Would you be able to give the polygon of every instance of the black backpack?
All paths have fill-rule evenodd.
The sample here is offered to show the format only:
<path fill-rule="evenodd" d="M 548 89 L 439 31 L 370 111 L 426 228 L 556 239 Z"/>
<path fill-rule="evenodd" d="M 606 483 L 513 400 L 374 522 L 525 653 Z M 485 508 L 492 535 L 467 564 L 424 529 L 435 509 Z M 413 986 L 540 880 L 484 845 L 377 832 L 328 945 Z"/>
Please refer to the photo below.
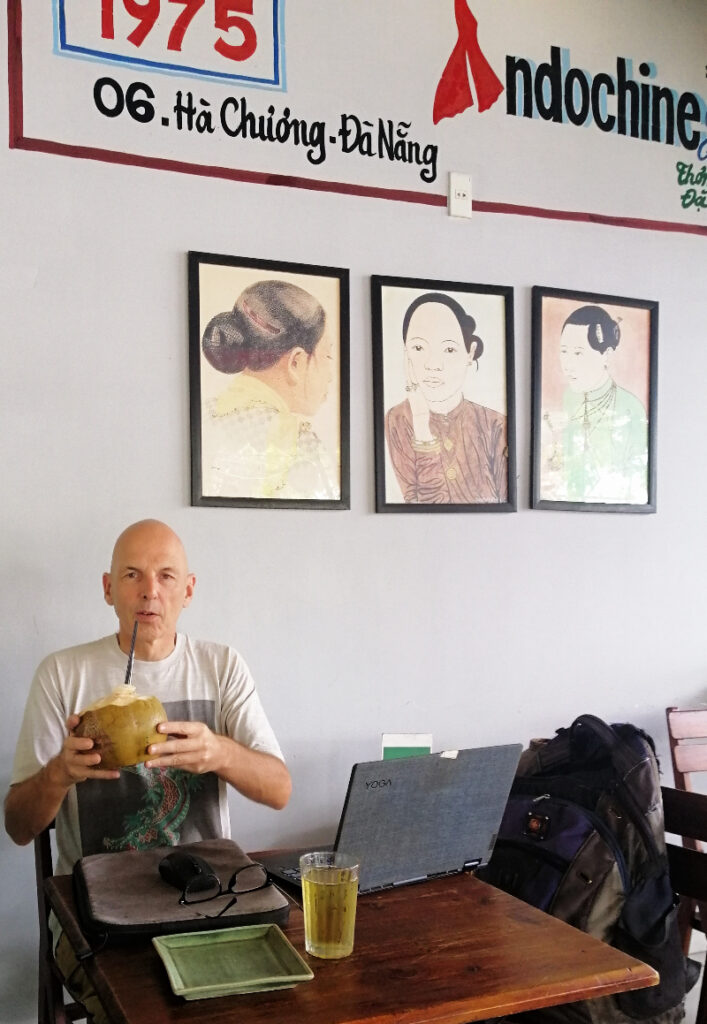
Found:
<path fill-rule="evenodd" d="M 664 1024 L 682 1019 L 688 963 L 683 954 L 677 927 L 677 910 L 668 874 L 659 770 L 652 739 L 634 725 L 608 725 L 593 715 L 582 715 L 568 728 L 560 729 L 552 740 L 535 740 L 522 755 L 492 856 L 479 877 L 653 966 L 661 975 L 659 986 L 573 1004 L 573 1020 L 580 1009 L 591 1024 L 652 1020 Z"/>

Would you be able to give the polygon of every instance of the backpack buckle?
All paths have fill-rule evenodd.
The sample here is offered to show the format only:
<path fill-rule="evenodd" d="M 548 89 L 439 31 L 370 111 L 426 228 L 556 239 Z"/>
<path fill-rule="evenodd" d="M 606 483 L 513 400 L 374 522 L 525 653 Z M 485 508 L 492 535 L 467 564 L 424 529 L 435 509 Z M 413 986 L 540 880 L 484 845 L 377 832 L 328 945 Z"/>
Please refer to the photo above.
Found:
<path fill-rule="evenodd" d="M 549 830 L 550 822 L 550 817 L 532 810 L 527 812 L 524 830 L 524 835 L 537 840 L 541 840 L 545 838 Z"/>

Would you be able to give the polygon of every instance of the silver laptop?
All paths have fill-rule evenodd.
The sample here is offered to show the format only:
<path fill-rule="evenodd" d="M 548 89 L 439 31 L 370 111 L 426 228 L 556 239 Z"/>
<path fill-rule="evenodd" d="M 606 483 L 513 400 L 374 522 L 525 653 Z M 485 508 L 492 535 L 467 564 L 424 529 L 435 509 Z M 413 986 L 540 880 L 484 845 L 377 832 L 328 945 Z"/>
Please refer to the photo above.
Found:
<path fill-rule="evenodd" d="M 520 743 L 355 764 L 353 768 L 333 848 L 356 856 L 360 865 L 360 892 L 364 893 L 469 870 L 487 863 L 492 852 L 522 748 Z M 291 887 L 300 886 L 298 855 L 321 845 L 264 857 L 263 862 L 275 880 Z"/>

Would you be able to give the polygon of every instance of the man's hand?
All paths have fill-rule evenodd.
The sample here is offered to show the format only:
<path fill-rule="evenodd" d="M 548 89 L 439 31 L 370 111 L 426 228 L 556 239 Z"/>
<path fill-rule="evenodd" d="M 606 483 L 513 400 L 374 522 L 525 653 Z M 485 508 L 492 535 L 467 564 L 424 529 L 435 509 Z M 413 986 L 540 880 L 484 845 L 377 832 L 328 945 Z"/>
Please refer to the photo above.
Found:
<path fill-rule="evenodd" d="M 68 735 L 59 754 L 47 764 L 46 771 L 57 785 L 63 785 L 67 788 L 74 784 L 91 779 L 116 779 L 120 777 L 120 771 L 100 769 L 101 754 L 94 749 L 94 741 L 87 737 L 76 737 L 73 732 L 80 720 L 79 715 L 72 715 L 67 720 Z"/>
<path fill-rule="evenodd" d="M 66 720 L 68 734 L 59 753 L 34 775 L 20 783 L 11 786 L 5 800 L 5 827 L 11 838 L 19 845 L 26 845 L 53 821 L 69 789 L 75 784 L 91 779 L 114 780 L 120 778 L 120 771 L 100 769 L 100 752 L 93 750 L 93 739 L 77 737 L 72 733 L 79 721 L 79 715 L 72 715 Z"/>
<path fill-rule="evenodd" d="M 220 742 L 224 737 L 217 736 L 202 722 L 193 721 L 161 722 L 157 727 L 157 732 L 169 734 L 169 738 L 164 743 L 154 744 L 147 748 L 150 758 L 146 763 L 146 768 L 161 767 L 178 767 L 196 774 L 201 774 L 211 771 L 218 773 L 220 760 Z"/>
<path fill-rule="evenodd" d="M 198 774 L 212 771 L 248 798 L 279 810 L 287 804 L 291 791 L 291 781 L 288 769 L 278 757 L 246 747 L 228 737 L 215 733 L 202 723 L 194 721 L 168 721 L 157 725 L 157 730 L 170 736 L 165 742 L 148 747 L 149 760 L 145 763 L 147 768 L 179 768 Z"/>

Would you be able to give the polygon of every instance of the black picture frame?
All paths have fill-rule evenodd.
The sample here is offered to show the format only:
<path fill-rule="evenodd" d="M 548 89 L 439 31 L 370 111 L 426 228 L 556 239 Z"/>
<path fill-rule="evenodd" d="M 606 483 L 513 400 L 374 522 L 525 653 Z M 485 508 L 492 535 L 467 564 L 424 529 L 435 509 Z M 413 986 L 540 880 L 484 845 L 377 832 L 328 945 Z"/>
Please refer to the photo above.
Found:
<path fill-rule="evenodd" d="M 381 513 L 450 512 L 516 512 L 516 479 L 513 288 L 506 286 L 374 275 L 371 280 L 373 363 L 376 511 Z M 416 342 L 403 336 L 404 325 L 422 334 Z M 428 363 L 438 363 L 444 355 L 446 365 L 423 368 Z"/>
<path fill-rule="evenodd" d="M 532 325 L 531 508 L 536 509 L 590 512 L 654 513 L 656 509 L 656 485 L 658 301 L 537 286 L 532 288 Z"/>
<path fill-rule="evenodd" d="M 349 400 L 349 271 L 345 269 L 192 251 L 188 255 L 191 476 L 191 505 L 198 506 L 322 509 L 349 509 L 350 503 Z"/>

